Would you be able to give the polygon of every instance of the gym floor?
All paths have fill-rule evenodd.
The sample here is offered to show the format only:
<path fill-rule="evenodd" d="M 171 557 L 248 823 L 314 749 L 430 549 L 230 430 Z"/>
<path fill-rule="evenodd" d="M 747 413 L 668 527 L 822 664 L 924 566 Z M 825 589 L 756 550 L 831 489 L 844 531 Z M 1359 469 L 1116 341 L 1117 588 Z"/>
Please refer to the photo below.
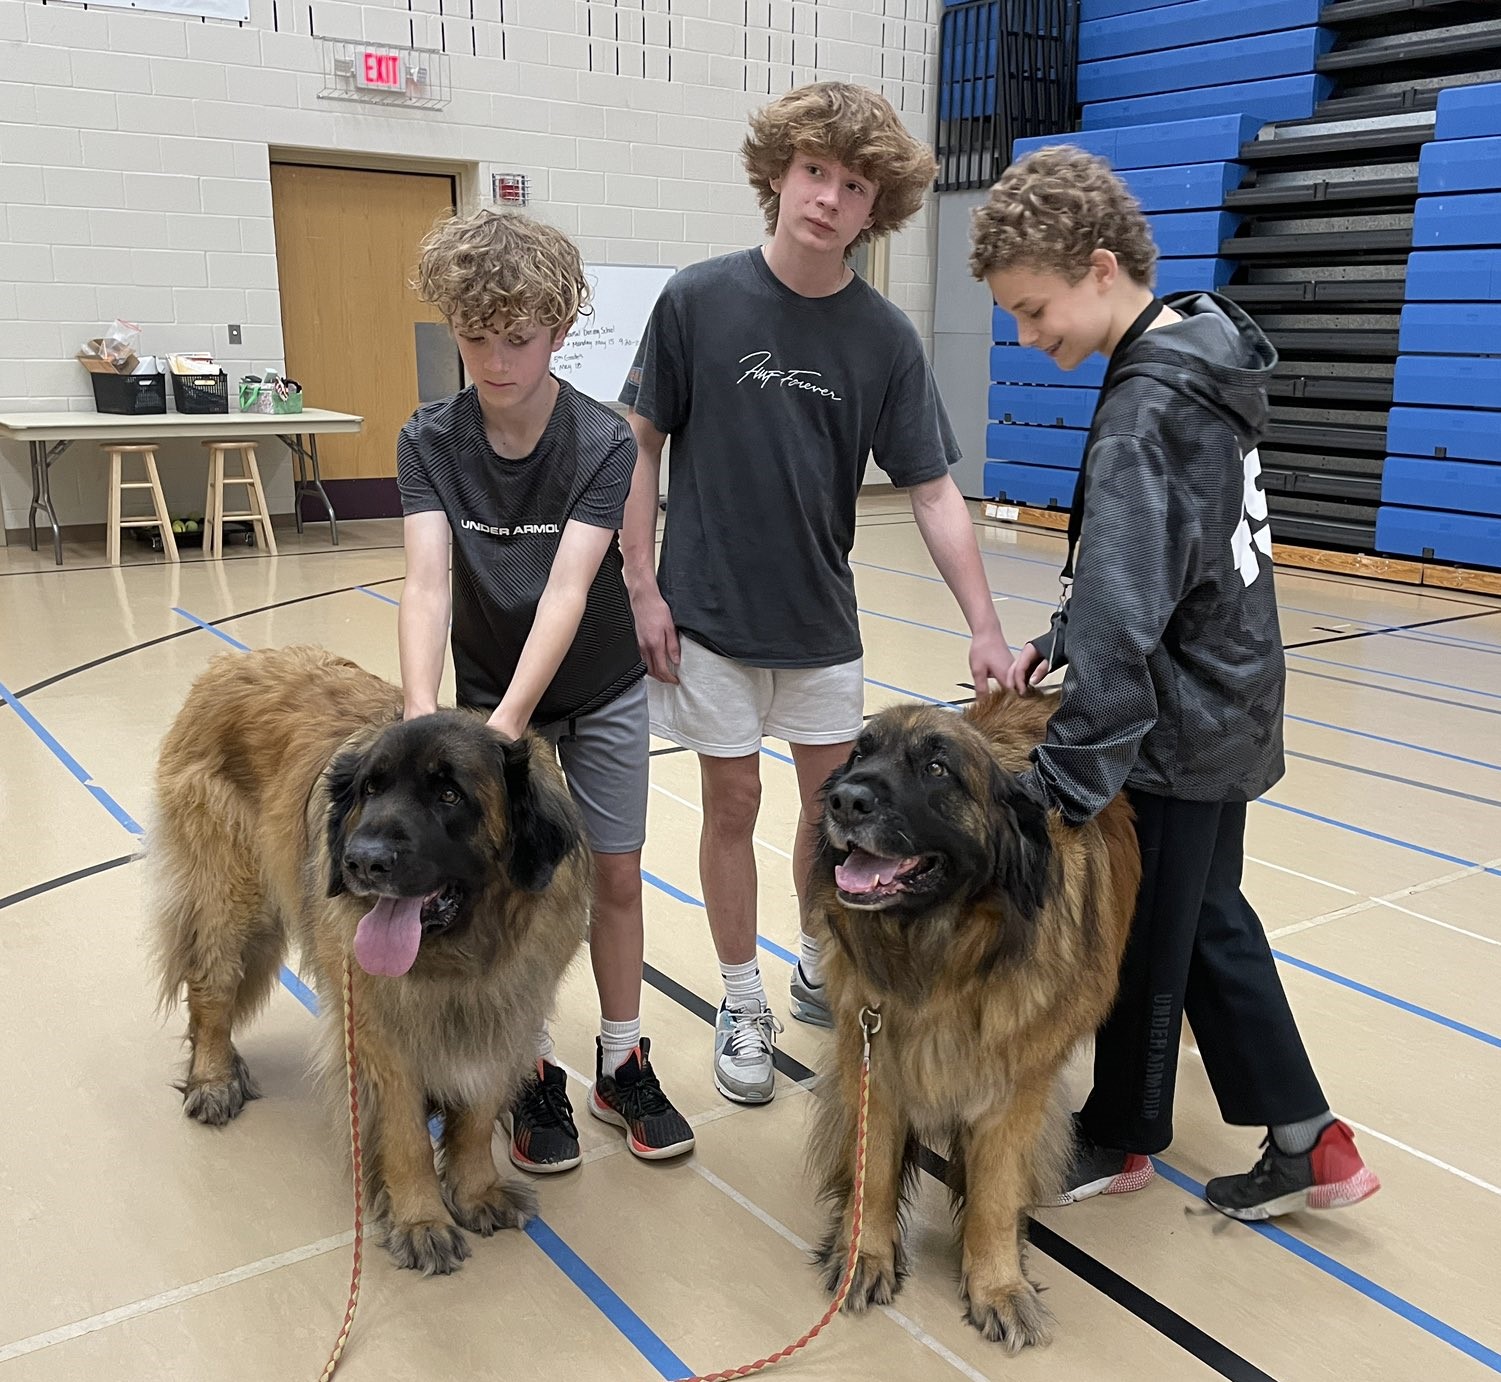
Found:
<path fill-rule="evenodd" d="M 1279 570 L 1288 667 L 1288 775 L 1250 815 L 1247 880 L 1323 1083 L 1385 1187 L 1357 1209 L 1252 1228 L 1207 1212 L 1197 1193 L 1208 1176 L 1250 1167 L 1262 1132 L 1223 1126 L 1191 1045 L 1182 1051 L 1176 1139 L 1145 1192 L 1037 1214 L 1029 1260 L 1057 1320 L 1053 1347 L 1009 1360 L 961 1322 L 946 1196 L 925 1176 L 911 1231 L 915 1269 L 893 1309 L 840 1320 L 777 1374 L 788 1378 L 975 1379 L 1478 1379 L 1501 1372 L 1501 721 L 1501 601 Z M 102 545 L 69 545 L 62 569 L 23 546 L 0 549 L 0 993 L 0 1082 L 12 1112 L 0 1125 L 0 1213 L 9 1243 L 0 1279 L 0 1381 L 314 1378 L 346 1307 L 352 1215 L 341 1131 L 305 1074 L 315 1037 L 307 993 L 292 975 L 239 1045 L 266 1096 L 223 1131 L 190 1124 L 170 1083 L 182 1062 L 183 1015 L 158 1019 L 146 965 L 138 842 L 157 741 L 207 660 L 233 649 L 317 642 L 396 680 L 395 606 L 403 567 L 398 521 L 346 523 L 335 551 L 323 526 L 279 536 L 283 555 L 168 565 L 142 548 L 104 566 Z M 804 1251 L 823 1223 L 802 1168 L 808 1077 L 821 1063 L 823 1034 L 789 1020 L 786 990 L 798 925 L 788 869 L 797 793 L 784 744 L 764 749 L 765 802 L 760 827 L 762 969 L 785 1030 L 775 1102 L 745 1109 L 719 1097 L 709 1075 L 718 975 L 697 888 L 698 778 L 693 757 L 657 744 L 645 865 L 648 975 L 642 1017 L 665 1088 L 697 1127 L 697 1153 L 675 1164 L 635 1162 L 616 1131 L 582 1115 L 598 1008 L 582 957 L 565 982 L 555 1028 L 587 1152 L 583 1168 L 539 1183 L 541 1221 L 482 1242 L 456 1277 L 422 1281 L 369 1251 L 359 1316 L 340 1377 L 663 1379 L 732 1367 L 777 1350 L 809 1326 L 826 1305 Z M 867 707 L 969 696 L 962 624 L 899 496 L 875 491 L 863 500 L 854 563 L 866 645 Z M 978 523 L 1002 619 L 1014 643 L 1040 632 L 1056 598 L 1061 539 Z M 1075 1098 L 1086 1088 L 1087 1050 L 1068 1075 Z"/>

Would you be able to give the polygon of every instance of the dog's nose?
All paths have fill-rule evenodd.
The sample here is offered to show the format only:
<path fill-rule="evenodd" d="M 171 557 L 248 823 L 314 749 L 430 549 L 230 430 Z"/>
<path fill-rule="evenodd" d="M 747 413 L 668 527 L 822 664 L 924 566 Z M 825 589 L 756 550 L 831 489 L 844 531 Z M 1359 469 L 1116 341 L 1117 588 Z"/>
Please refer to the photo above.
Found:
<path fill-rule="evenodd" d="M 393 845 L 385 841 L 364 839 L 351 841 L 345 849 L 343 861 L 346 869 L 374 883 L 379 883 L 389 879 L 397 863 L 397 852 Z"/>
<path fill-rule="evenodd" d="M 847 819 L 868 816 L 874 812 L 877 804 L 875 794 L 869 787 L 859 783 L 843 783 L 829 793 L 829 803 L 836 816 Z"/>

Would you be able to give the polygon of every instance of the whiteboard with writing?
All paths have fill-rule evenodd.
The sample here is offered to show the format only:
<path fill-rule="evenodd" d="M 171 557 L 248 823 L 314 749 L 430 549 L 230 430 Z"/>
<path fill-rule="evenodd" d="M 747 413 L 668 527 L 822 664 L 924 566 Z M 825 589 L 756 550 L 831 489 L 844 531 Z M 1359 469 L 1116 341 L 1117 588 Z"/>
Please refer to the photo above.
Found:
<path fill-rule="evenodd" d="M 562 348 L 553 357 L 553 371 L 583 393 L 605 403 L 617 400 L 644 334 L 654 304 L 674 270 L 672 266 L 642 265 L 585 265 L 585 273 L 592 289 L 593 314 L 576 322 Z"/>

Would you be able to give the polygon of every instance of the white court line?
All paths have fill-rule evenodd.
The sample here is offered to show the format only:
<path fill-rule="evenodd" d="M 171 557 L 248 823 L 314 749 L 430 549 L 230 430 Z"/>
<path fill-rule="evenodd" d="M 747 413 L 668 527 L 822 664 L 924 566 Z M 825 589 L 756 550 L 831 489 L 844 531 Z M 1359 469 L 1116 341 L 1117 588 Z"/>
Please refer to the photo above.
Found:
<path fill-rule="evenodd" d="M 1340 1120 L 1357 1130 L 1413 1156 L 1439 1169 L 1493 1194 L 1501 1196 L 1501 1188 L 1419 1149 L 1357 1121 L 1341 1113 Z M 1184 1042 L 1183 1048 L 1202 1062 L 1202 1055 L 1194 1043 Z"/>
<path fill-rule="evenodd" d="M 702 815 L 702 806 L 652 781 L 651 788 L 700 815 Z M 756 836 L 752 836 L 754 843 L 790 861 L 793 857 L 791 853 Z"/>
<path fill-rule="evenodd" d="M 786 1241 L 805 1253 L 811 1251 L 811 1245 L 761 1207 L 742 1194 L 720 1177 L 696 1160 L 688 1164 L 693 1171 Z M 988 1378 L 930 1335 L 909 1317 L 890 1306 L 878 1306 L 879 1311 L 892 1320 L 917 1341 L 973 1382 L 991 1382 Z"/>
<path fill-rule="evenodd" d="M 1244 858 L 1249 862 L 1341 892 L 1351 896 L 1361 896 L 1358 891 L 1251 855 L 1245 853 Z"/>
<path fill-rule="evenodd" d="M 200 1280 L 0 1347 L 0 1364 L 176 1305 L 234 1284 L 350 1246 L 354 1232 L 347 1231 Z"/>

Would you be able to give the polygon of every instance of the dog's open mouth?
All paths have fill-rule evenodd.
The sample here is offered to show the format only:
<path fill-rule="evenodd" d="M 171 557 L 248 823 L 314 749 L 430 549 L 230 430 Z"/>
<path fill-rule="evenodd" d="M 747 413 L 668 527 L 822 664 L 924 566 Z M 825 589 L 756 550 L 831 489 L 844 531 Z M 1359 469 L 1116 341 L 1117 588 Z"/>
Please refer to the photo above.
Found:
<path fill-rule="evenodd" d="M 835 866 L 835 881 L 842 900 L 849 905 L 870 907 L 911 892 L 921 887 L 940 862 L 938 855 L 928 854 L 903 857 L 885 857 L 854 847 L 843 862 Z"/>
<path fill-rule="evenodd" d="M 457 918 L 463 897 L 462 890 L 454 883 L 423 896 L 411 897 L 380 897 L 359 922 L 354 939 L 355 958 L 365 972 L 375 976 L 398 977 L 407 973 L 415 962 L 423 936 L 447 930 Z"/>

